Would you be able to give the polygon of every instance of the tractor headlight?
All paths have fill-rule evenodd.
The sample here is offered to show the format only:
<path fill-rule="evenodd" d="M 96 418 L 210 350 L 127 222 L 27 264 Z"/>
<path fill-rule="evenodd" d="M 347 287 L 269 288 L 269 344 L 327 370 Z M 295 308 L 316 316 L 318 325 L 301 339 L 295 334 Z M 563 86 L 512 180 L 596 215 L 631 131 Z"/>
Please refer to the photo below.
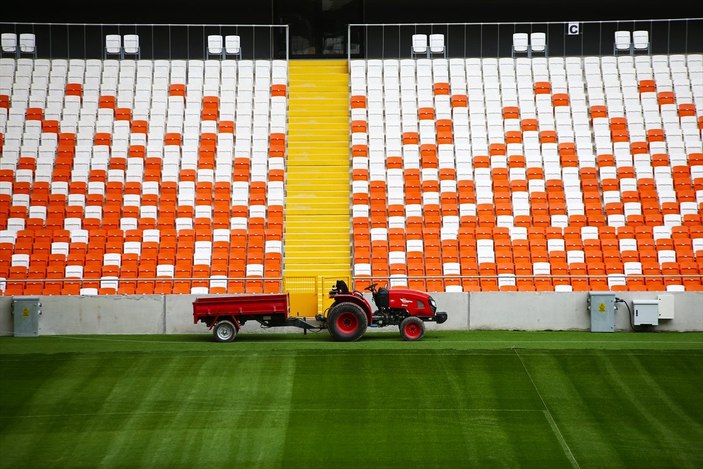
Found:
<path fill-rule="evenodd" d="M 433 313 L 437 310 L 436 302 L 433 297 L 429 297 L 429 299 L 428 301 L 431 309 Z"/>

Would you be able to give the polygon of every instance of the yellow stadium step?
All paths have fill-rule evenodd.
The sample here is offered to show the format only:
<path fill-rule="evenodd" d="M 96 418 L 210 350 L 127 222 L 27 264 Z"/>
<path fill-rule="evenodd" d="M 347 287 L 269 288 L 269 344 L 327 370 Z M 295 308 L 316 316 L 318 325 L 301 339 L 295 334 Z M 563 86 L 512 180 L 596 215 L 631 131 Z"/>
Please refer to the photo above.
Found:
<path fill-rule="evenodd" d="M 347 130 L 349 125 L 348 121 L 340 122 L 331 122 L 328 120 L 322 123 L 312 121 L 306 122 L 302 119 L 291 126 L 289 123 L 288 130 L 290 132 L 306 132 L 309 137 L 315 136 L 316 137 L 326 135 L 329 131 L 334 131 Z"/>
<path fill-rule="evenodd" d="M 322 313 L 326 305 L 325 294 L 334 278 L 349 279 L 351 265 L 350 222 L 350 201 L 348 64 L 346 60 L 292 60 L 289 64 L 288 122 L 286 196 L 285 261 L 284 277 L 286 285 L 296 284 L 302 278 L 313 277 L 318 293 L 318 313 Z"/>
<path fill-rule="evenodd" d="M 342 158 L 349 153 L 349 149 L 344 149 L 342 144 L 336 144 L 333 142 L 327 142 L 327 146 L 321 144 L 315 145 L 309 145 L 297 144 L 292 146 L 293 151 L 297 151 L 299 154 L 295 162 L 289 162 L 289 166 L 308 166 L 312 164 L 323 164 L 327 166 L 338 166 Z M 329 157 L 334 155 L 334 159 Z"/>
<path fill-rule="evenodd" d="M 349 99 L 348 92 L 344 93 L 340 93 L 336 91 L 326 92 L 325 87 L 314 91 L 294 92 L 289 93 L 289 101 L 294 101 L 295 103 L 308 104 L 319 104 L 326 108 L 326 104 L 332 103 L 337 104 L 341 102 L 348 102 Z M 346 84 L 342 84 L 342 86 L 346 86 Z"/>
<path fill-rule="evenodd" d="M 298 151 L 308 149 L 325 149 L 332 150 L 339 156 L 343 154 L 349 155 L 349 145 L 348 141 L 338 140 L 340 139 L 322 140 L 314 139 L 314 136 L 309 136 L 304 139 L 292 142 L 288 146 L 288 150 Z M 325 134 L 338 131 L 334 129 L 329 129 Z M 301 157 L 306 155 L 298 153 L 295 157 Z M 295 160 L 290 162 L 294 165 L 297 161 Z M 324 139 L 324 136 L 319 137 Z M 341 164 L 341 159 L 339 161 Z"/>
<path fill-rule="evenodd" d="M 347 171 L 341 174 L 330 174 L 333 172 L 338 171 L 337 167 L 333 165 L 318 164 L 311 166 L 312 172 L 316 171 L 320 172 L 320 176 L 313 180 L 307 180 L 300 177 L 300 175 L 295 175 L 288 179 L 287 186 L 288 192 L 296 190 L 306 194 L 311 193 L 316 194 L 321 187 L 330 188 L 336 187 L 344 189 L 348 195 L 349 176 Z M 295 167 L 289 167 L 289 170 L 299 171 L 304 166 L 297 166 Z M 322 197 L 328 194 L 317 194 Z"/>

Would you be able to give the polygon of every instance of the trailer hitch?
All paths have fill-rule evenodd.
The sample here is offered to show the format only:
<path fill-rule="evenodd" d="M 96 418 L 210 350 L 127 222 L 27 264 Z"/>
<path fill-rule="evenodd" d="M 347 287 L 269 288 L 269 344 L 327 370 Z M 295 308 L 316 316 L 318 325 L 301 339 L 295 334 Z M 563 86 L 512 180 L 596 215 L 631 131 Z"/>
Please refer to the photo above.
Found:
<path fill-rule="evenodd" d="M 314 330 L 318 331 L 323 329 L 324 327 L 316 325 L 311 324 L 300 318 L 294 317 L 296 318 L 289 318 L 285 321 L 285 325 L 297 327 L 304 329 L 304 335 L 306 335 L 308 330 Z"/>

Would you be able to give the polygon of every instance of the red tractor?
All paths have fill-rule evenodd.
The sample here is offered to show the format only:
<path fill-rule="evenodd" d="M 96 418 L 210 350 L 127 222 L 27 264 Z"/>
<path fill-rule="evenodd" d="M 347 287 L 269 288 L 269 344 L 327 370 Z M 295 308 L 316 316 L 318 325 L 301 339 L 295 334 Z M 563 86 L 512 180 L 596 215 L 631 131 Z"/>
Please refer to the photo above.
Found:
<path fill-rule="evenodd" d="M 345 282 L 339 279 L 328 294 L 335 302 L 322 314 L 315 317 L 319 325 L 308 323 L 305 318 L 291 317 L 289 294 L 256 294 L 228 296 L 199 297 L 193 303 L 193 323 L 204 322 L 212 331 L 217 342 L 229 342 L 234 340 L 243 325 L 248 321 L 257 321 L 263 328 L 292 326 L 301 328 L 305 331 L 328 329 L 333 339 L 340 341 L 354 341 L 363 336 L 368 327 L 399 326 L 401 335 L 405 340 L 420 340 L 424 335 L 424 322 L 433 321 L 440 324 L 447 320 L 447 312 L 436 312 L 436 304 L 433 298 L 426 293 L 407 289 L 396 289 L 376 288 L 377 284 L 371 285 L 364 290 L 371 292 L 377 310 L 373 311 L 371 306 L 360 291 L 350 291 Z"/>
<path fill-rule="evenodd" d="M 442 325 L 447 319 L 447 312 L 438 312 L 435 300 L 428 293 L 402 288 L 396 288 L 388 289 L 384 287 L 378 288 L 376 283 L 370 285 L 364 289 L 371 293 L 373 302 L 377 308 L 376 312 L 360 291 L 350 291 L 344 280 L 338 280 L 329 293 L 329 297 L 334 299 L 334 303 L 328 308 L 325 315 L 319 315 L 315 318 L 325 325 L 334 339 L 338 341 L 354 341 L 363 336 L 368 327 L 382 327 L 392 325 L 398 325 L 401 336 L 406 340 L 419 340 L 424 336 L 425 322 L 435 322 Z"/>

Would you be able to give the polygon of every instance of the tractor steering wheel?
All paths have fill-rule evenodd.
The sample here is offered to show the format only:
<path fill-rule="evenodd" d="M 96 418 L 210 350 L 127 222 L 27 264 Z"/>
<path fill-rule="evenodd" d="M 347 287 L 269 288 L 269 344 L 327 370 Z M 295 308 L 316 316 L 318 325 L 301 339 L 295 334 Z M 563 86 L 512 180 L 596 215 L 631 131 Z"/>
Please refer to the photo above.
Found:
<path fill-rule="evenodd" d="M 377 283 L 373 283 L 365 288 L 365 290 L 372 292 L 374 292 L 376 289 Z"/>

